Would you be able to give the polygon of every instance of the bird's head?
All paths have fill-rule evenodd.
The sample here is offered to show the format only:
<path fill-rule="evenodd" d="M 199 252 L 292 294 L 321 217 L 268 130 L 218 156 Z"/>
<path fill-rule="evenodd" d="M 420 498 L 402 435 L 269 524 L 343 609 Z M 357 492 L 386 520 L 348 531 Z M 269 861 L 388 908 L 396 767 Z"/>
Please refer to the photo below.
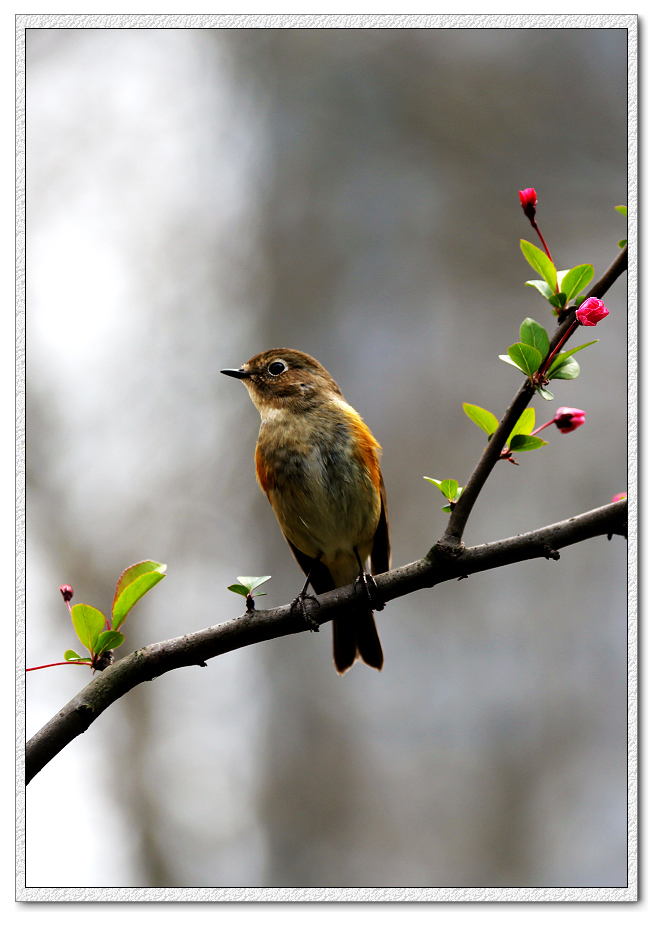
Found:
<path fill-rule="evenodd" d="M 223 374 L 242 380 L 256 406 L 263 415 L 271 410 L 287 409 L 296 412 L 313 408 L 331 399 L 342 399 L 342 395 L 336 383 L 318 361 L 305 353 L 286 348 L 275 348 L 255 355 L 239 368 L 222 370 Z"/>

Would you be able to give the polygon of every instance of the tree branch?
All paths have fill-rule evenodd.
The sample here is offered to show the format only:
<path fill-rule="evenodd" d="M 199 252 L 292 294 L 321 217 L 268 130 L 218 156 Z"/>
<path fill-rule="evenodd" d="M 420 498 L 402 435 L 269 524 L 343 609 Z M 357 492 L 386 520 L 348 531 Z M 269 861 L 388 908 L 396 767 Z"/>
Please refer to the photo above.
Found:
<path fill-rule="evenodd" d="M 211 658 L 255 643 L 306 631 L 301 613 L 288 605 L 271 610 L 249 612 L 240 617 L 206 629 L 139 649 L 102 671 L 28 742 L 26 749 L 26 779 L 27 783 L 72 740 L 85 731 L 102 712 L 131 689 L 176 668 L 205 664 Z M 526 534 L 474 547 L 453 549 L 438 542 L 424 558 L 375 577 L 380 597 L 388 601 L 451 579 L 538 557 L 559 559 L 559 549 L 596 536 L 626 535 L 627 503 L 623 500 Z M 311 616 L 320 625 L 365 601 L 365 594 L 360 587 L 349 585 L 319 596 L 320 606 L 310 610 Z"/>
<path fill-rule="evenodd" d="M 529 379 L 526 379 L 507 410 L 470 477 L 460 498 L 453 509 L 446 530 L 439 542 L 443 546 L 454 548 L 461 545 L 463 533 L 473 507 L 486 481 L 499 458 L 512 429 L 534 395 L 536 389 Z M 588 292 L 588 297 L 602 297 L 627 267 L 627 246 L 625 246 L 602 276 Z M 550 340 L 549 353 L 556 349 L 565 333 L 575 323 L 575 314 L 571 311 L 560 324 Z"/>

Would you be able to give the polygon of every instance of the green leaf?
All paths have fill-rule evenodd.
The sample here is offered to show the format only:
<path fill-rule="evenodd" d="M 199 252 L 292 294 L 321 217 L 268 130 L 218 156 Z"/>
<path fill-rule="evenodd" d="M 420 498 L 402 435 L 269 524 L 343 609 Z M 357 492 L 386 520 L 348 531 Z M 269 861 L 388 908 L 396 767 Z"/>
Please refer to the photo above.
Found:
<path fill-rule="evenodd" d="M 450 479 L 445 479 L 440 484 L 440 489 L 443 495 L 449 500 L 455 500 L 455 496 L 458 489 L 458 484 L 456 480 Z"/>
<path fill-rule="evenodd" d="M 447 499 L 447 500 L 455 502 L 459 499 L 464 487 L 459 487 L 457 481 L 454 479 L 449 479 L 439 480 L 424 476 L 424 478 L 438 488 Z"/>
<path fill-rule="evenodd" d="M 123 634 L 112 630 L 101 633 L 97 640 L 95 652 L 98 655 L 104 652 L 118 648 L 123 643 L 125 638 Z"/>
<path fill-rule="evenodd" d="M 82 658 L 78 653 L 71 649 L 65 651 L 64 656 L 64 660 L 69 661 L 79 660 Z"/>
<path fill-rule="evenodd" d="M 512 437 L 519 434 L 530 435 L 535 425 L 535 411 L 533 407 L 529 407 L 521 414 L 515 426 L 509 435 L 507 443 L 510 448 L 510 441 Z"/>
<path fill-rule="evenodd" d="M 525 281 L 525 285 L 535 288 L 544 298 L 548 300 L 552 297 L 553 293 L 548 284 L 544 281 L 539 279 Z"/>
<path fill-rule="evenodd" d="M 123 591 L 140 576 L 146 573 L 157 571 L 163 574 L 168 567 L 164 564 L 153 561 L 147 560 L 130 566 L 123 571 L 118 581 L 112 607 L 112 612 L 115 612 L 115 605 Z"/>
<path fill-rule="evenodd" d="M 627 239 L 623 239 L 618 241 L 618 246 L 619 248 L 623 248 L 627 243 Z"/>
<path fill-rule="evenodd" d="M 516 452 L 531 451 L 540 448 L 548 443 L 537 436 L 525 435 L 514 435 L 508 449 L 512 452 Z"/>
<path fill-rule="evenodd" d="M 593 340 L 574 349 L 559 354 L 555 356 L 550 365 L 548 371 L 549 377 L 567 360 L 583 349 L 598 342 L 598 340 Z"/>
<path fill-rule="evenodd" d="M 507 355 L 499 355 L 498 357 L 505 362 L 517 368 L 521 371 L 523 371 L 523 369 L 517 364 Z"/>
<path fill-rule="evenodd" d="M 580 373 L 580 367 L 575 358 L 571 357 L 566 360 L 563 364 L 557 367 L 554 372 L 548 372 L 548 378 L 552 380 L 556 379 L 565 380 L 572 380 L 578 377 Z"/>
<path fill-rule="evenodd" d="M 443 512 L 447 513 L 451 513 L 452 511 L 451 504 L 447 504 L 441 508 Z"/>
<path fill-rule="evenodd" d="M 131 583 L 124 587 L 114 602 L 112 629 L 117 630 L 125 620 L 128 613 L 139 600 L 153 587 L 165 577 L 164 573 L 158 571 L 147 571 L 137 576 Z M 162 568 L 167 567 L 158 563 L 148 563 L 157 565 Z"/>
<path fill-rule="evenodd" d="M 550 401 L 554 399 L 554 395 L 549 391 L 545 388 L 541 386 L 537 386 L 536 389 L 537 393 L 546 401 Z"/>
<path fill-rule="evenodd" d="M 470 419 L 474 423 L 489 436 L 496 431 L 498 424 L 497 418 L 489 411 L 479 406 L 463 402 L 463 408 L 465 413 Z"/>
<path fill-rule="evenodd" d="M 246 586 L 238 584 L 235 584 L 228 586 L 227 590 L 231 591 L 240 595 L 246 597 L 250 594 L 250 590 Z"/>
<path fill-rule="evenodd" d="M 237 576 L 237 580 L 248 589 L 248 593 L 252 592 L 257 587 L 270 580 L 271 576 Z"/>
<path fill-rule="evenodd" d="M 431 483 L 439 489 L 440 489 L 441 483 L 442 483 L 440 480 L 431 478 L 427 476 L 423 476 L 425 480 L 429 481 Z"/>
<path fill-rule="evenodd" d="M 549 299 L 549 303 L 558 310 L 563 309 L 565 305 L 567 300 L 566 295 L 563 291 L 553 295 Z"/>
<path fill-rule="evenodd" d="M 581 264 L 569 270 L 564 277 L 559 288 L 567 294 L 567 300 L 570 300 L 582 291 L 591 281 L 594 275 L 594 267 L 590 264 Z"/>
<path fill-rule="evenodd" d="M 515 365 L 522 371 L 530 377 L 535 373 L 542 362 L 543 358 L 542 354 L 532 346 L 519 342 L 508 347 L 508 355 Z"/>
<path fill-rule="evenodd" d="M 560 289 L 560 286 L 563 279 L 567 273 L 568 273 L 569 269 L 564 269 L 566 270 L 557 270 L 556 274 L 556 278 L 558 286 L 558 289 Z"/>
<path fill-rule="evenodd" d="M 627 206 L 623 205 L 619 205 L 614 208 L 617 212 L 627 217 Z"/>
<path fill-rule="evenodd" d="M 552 292 L 555 292 L 557 288 L 557 275 L 555 267 L 553 263 L 543 251 L 526 240 L 521 240 L 520 243 L 523 254 L 528 262 L 542 277 L 549 286 Z"/>
<path fill-rule="evenodd" d="M 106 626 L 106 619 L 102 613 L 90 605 L 84 604 L 75 604 L 71 610 L 71 617 L 75 631 L 80 641 L 90 652 L 94 652 L 97 640 L 100 634 Z"/>
<path fill-rule="evenodd" d="M 520 329 L 520 339 L 521 343 L 529 345 L 535 348 L 540 354 L 542 358 L 546 357 L 549 351 L 550 340 L 546 329 L 537 322 L 530 318 L 526 318 L 522 323 Z"/>

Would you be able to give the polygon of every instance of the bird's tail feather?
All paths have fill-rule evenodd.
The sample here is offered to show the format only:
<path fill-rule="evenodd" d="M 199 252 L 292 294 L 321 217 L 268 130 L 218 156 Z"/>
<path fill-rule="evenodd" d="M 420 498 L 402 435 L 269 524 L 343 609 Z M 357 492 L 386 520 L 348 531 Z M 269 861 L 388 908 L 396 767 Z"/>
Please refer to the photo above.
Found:
<path fill-rule="evenodd" d="M 333 634 L 333 652 L 335 667 L 340 675 L 344 674 L 354 663 L 356 658 L 360 658 L 366 665 L 381 670 L 383 666 L 383 653 L 376 626 L 373 612 L 368 610 L 358 610 L 348 613 L 332 622 Z"/>

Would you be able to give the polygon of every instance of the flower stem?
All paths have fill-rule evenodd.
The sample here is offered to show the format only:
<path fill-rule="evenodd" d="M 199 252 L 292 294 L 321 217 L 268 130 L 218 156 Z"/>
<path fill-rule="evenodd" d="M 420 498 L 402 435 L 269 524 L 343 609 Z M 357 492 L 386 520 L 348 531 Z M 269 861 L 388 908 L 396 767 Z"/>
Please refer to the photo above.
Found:
<path fill-rule="evenodd" d="M 551 262 L 553 263 L 552 257 L 545 240 L 542 234 L 539 229 L 537 222 L 533 218 L 530 223 L 537 233 L 541 241 L 547 255 Z"/>
<path fill-rule="evenodd" d="M 90 661 L 82 659 L 80 660 L 68 660 L 68 661 L 52 663 L 26 669 L 26 672 L 52 667 L 66 665 L 91 665 Z"/>
<path fill-rule="evenodd" d="M 566 331 L 553 350 L 549 354 L 540 367 L 539 373 L 545 374 L 549 367 L 553 358 L 560 350 L 570 337 L 573 334 L 580 324 L 576 320 Z"/>
<path fill-rule="evenodd" d="M 555 423 L 555 419 L 551 419 L 551 420 L 534 430 L 534 431 L 529 435 L 534 436 L 542 430 L 547 427 Z"/>

